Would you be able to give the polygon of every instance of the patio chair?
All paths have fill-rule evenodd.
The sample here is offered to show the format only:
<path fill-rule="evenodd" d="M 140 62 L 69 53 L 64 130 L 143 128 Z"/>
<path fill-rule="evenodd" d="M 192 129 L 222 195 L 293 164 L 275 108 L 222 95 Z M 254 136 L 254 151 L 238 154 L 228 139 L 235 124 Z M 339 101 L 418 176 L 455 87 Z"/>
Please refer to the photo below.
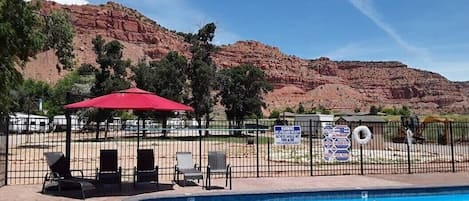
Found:
<path fill-rule="evenodd" d="M 133 183 L 134 187 L 135 187 L 137 183 L 142 182 L 149 182 L 156 181 L 157 188 L 157 190 L 159 186 L 158 171 L 158 166 L 155 166 L 154 155 L 153 149 L 140 149 L 138 150 L 137 151 L 137 165 L 134 169 Z"/>
<path fill-rule="evenodd" d="M 96 179 L 97 180 L 99 185 L 102 186 L 105 184 L 118 184 L 120 190 L 122 187 L 122 183 L 121 179 L 122 175 L 122 168 L 118 166 L 118 154 L 117 150 L 100 150 L 100 169 L 97 168 L 96 171 L 97 172 Z"/>
<path fill-rule="evenodd" d="M 203 175 L 201 171 L 201 167 L 196 164 L 193 164 L 192 157 L 192 153 L 190 152 L 177 152 L 176 154 L 177 164 L 175 165 L 175 169 L 173 177 L 174 182 L 175 181 L 179 181 L 179 174 L 183 174 L 184 178 L 183 182 L 183 186 L 185 186 L 186 182 L 186 180 L 192 180 L 197 179 L 198 183 L 199 182 L 201 178 L 203 182 Z"/>
<path fill-rule="evenodd" d="M 61 152 L 45 152 L 44 155 L 46 159 L 48 165 L 50 169 L 50 172 L 46 173 L 43 183 L 41 192 L 45 194 L 46 188 L 46 183 L 53 183 L 57 185 L 59 193 L 64 189 L 80 189 L 83 199 L 85 199 L 85 187 L 91 186 L 95 189 L 96 181 L 91 179 L 85 179 L 81 170 L 70 170 L 69 164 L 67 162 L 63 153 Z M 72 175 L 72 172 L 77 172 L 81 174 L 77 177 Z"/>
<path fill-rule="evenodd" d="M 220 174 L 224 174 L 225 176 L 225 187 L 229 186 L 228 185 L 228 181 L 229 179 L 229 183 L 230 191 L 232 188 L 232 182 L 231 167 L 230 165 L 226 163 L 226 156 L 225 152 L 221 151 L 209 151 L 208 156 L 208 160 L 206 182 L 206 188 L 209 189 L 211 188 L 211 176 L 213 175 Z"/>

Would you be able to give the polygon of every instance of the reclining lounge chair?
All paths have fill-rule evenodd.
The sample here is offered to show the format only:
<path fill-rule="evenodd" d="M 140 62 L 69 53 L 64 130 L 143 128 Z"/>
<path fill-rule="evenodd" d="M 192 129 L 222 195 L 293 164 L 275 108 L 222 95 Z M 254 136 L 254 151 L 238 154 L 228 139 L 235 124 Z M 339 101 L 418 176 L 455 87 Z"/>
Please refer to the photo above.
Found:
<path fill-rule="evenodd" d="M 203 175 L 200 169 L 200 165 L 198 168 L 196 164 L 193 164 L 191 152 L 177 152 L 176 154 L 177 164 L 175 165 L 175 169 L 174 173 L 173 178 L 176 182 L 179 181 L 179 174 L 183 174 L 184 178 L 183 182 L 183 186 L 185 186 L 186 182 L 186 180 L 192 180 L 197 179 L 199 183 L 201 178 L 203 182 Z"/>
<path fill-rule="evenodd" d="M 85 199 L 85 187 L 92 186 L 94 189 L 96 185 L 96 181 L 91 179 L 85 179 L 81 170 L 70 170 L 69 164 L 66 161 L 64 154 L 61 152 L 45 152 L 44 155 L 46 159 L 48 165 L 51 171 L 45 175 L 42 188 L 42 193 L 46 192 L 46 183 L 53 183 L 57 184 L 59 192 L 63 189 L 77 189 L 77 188 L 81 190 L 82 198 Z M 80 176 L 78 177 L 72 176 L 72 172 L 79 172 Z"/>
<path fill-rule="evenodd" d="M 154 181 L 156 182 L 157 190 L 159 186 L 158 171 L 158 166 L 155 166 L 154 154 L 153 149 L 140 149 L 138 150 L 137 151 L 137 165 L 134 169 L 133 183 L 134 187 L 135 187 L 137 183 L 142 182 L 150 182 Z"/>

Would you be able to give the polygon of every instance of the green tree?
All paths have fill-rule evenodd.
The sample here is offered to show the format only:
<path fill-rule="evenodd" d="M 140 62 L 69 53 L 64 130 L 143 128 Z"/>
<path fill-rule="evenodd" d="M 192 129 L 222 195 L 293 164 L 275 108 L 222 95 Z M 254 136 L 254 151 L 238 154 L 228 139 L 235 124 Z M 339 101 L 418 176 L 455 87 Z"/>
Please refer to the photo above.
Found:
<path fill-rule="evenodd" d="M 373 115 L 377 115 L 379 111 L 379 107 L 378 109 L 375 105 L 371 105 L 373 106 L 370 106 L 369 114 Z"/>
<path fill-rule="evenodd" d="M 280 117 L 280 112 L 278 110 L 275 110 L 271 111 L 269 118 L 273 119 L 274 117 L 275 119 Z"/>
<path fill-rule="evenodd" d="M 159 61 L 152 62 L 148 65 L 142 62 L 137 67 L 133 68 L 134 74 L 133 78 L 138 87 L 155 93 L 161 96 L 181 103 L 183 100 L 187 99 L 185 91 L 187 90 L 187 83 L 186 85 L 188 63 L 186 58 L 182 55 L 180 55 L 176 52 L 170 52 L 164 58 Z M 163 128 L 166 128 L 166 119 L 172 114 L 169 112 L 158 112 L 156 113 L 151 113 L 161 118 L 163 123 Z M 148 112 L 144 113 L 140 113 L 139 116 L 151 116 Z M 165 129 L 162 133 L 166 134 Z"/>
<path fill-rule="evenodd" d="M 122 59 L 122 54 L 123 45 L 116 40 L 107 43 L 99 34 L 97 37 L 92 40 L 94 50 L 97 57 L 96 62 L 98 63 L 99 67 L 95 73 L 95 82 L 90 91 L 92 96 L 100 96 L 124 89 L 129 88 L 130 84 L 126 77 L 127 77 L 126 68 L 130 68 L 130 61 Z M 96 140 L 99 140 L 99 123 L 104 121 L 109 122 L 116 113 L 115 111 L 98 109 L 95 113 L 91 113 L 90 119 L 96 122 L 97 129 L 96 130 Z M 108 122 L 106 125 L 105 135 L 107 135 Z M 83 64 L 88 66 L 91 64 Z"/>
<path fill-rule="evenodd" d="M 356 113 L 358 113 L 362 110 L 361 109 L 357 107 L 357 108 L 354 109 L 355 114 Z"/>
<path fill-rule="evenodd" d="M 47 116 L 52 116 L 62 114 L 65 112 L 63 106 L 68 103 L 66 99 L 67 93 L 69 92 L 74 95 L 71 96 L 69 102 L 76 102 L 80 101 L 85 97 L 91 97 L 91 88 L 94 84 L 95 80 L 95 75 L 96 69 L 92 65 L 88 64 L 82 64 L 77 70 L 72 72 L 68 74 L 57 82 L 53 88 L 51 96 L 48 100 L 45 101 L 45 109 L 48 110 Z M 78 112 L 82 115 L 86 114 L 86 110 L 85 112 Z"/>
<path fill-rule="evenodd" d="M 211 44 L 215 34 L 216 26 L 214 23 L 209 23 L 200 29 L 197 34 L 186 34 L 185 37 L 186 42 L 192 43 L 191 51 L 192 57 L 189 67 L 188 73 L 190 92 L 192 95 L 189 99 L 189 103 L 195 110 L 195 116 L 200 128 L 202 118 L 205 117 L 206 127 L 209 128 L 210 116 L 215 101 L 211 94 L 215 80 L 215 67 L 210 57 L 211 53 L 215 50 L 215 46 Z"/>
<path fill-rule="evenodd" d="M 299 105 L 296 113 L 300 114 L 304 114 L 305 113 L 305 109 L 302 103 L 299 103 Z"/>
<path fill-rule="evenodd" d="M 227 116 L 228 120 L 234 121 L 239 128 L 241 126 L 244 116 L 255 114 L 255 115 L 260 116 L 262 112 L 261 109 L 266 106 L 263 100 L 262 95 L 274 89 L 266 80 L 264 72 L 260 69 L 251 65 L 239 65 L 241 66 L 220 70 L 219 75 L 220 91 L 218 95 L 221 99 L 221 103 L 225 108 L 225 112 Z"/>
<path fill-rule="evenodd" d="M 31 57 L 33 57 L 40 52 L 52 48 L 56 49 L 56 54 L 60 63 L 66 68 L 72 67 L 74 57 L 72 51 L 69 51 L 71 47 L 71 43 L 74 33 L 66 14 L 62 13 L 52 13 L 51 16 L 42 16 L 38 14 L 40 6 L 36 3 L 27 2 L 22 0 L 2 0 L 0 3 L 0 47 L 0 85 L 0 94 L 8 94 L 14 89 L 22 83 L 22 75 L 17 71 L 16 66 L 24 67 Z M 7 115 L 11 110 L 14 103 L 13 96 L 5 95 L 0 96 L 0 116 Z M 57 31 L 61 31 L 60 35 Z"/>
<path fill-rule="evenodd" d="M 50 85 L 42 81 L 37 81 L 29 79 L 24 81 L 21 85 L 11 93 L 15 103 L 12 110 L 19 112 L 24 112 L 36 114 L 45 114 L 39 110 L 39 101 L 48 101 L 52 93 L 52 89 L 51 89 Z"/>
<path fill-rule="evenodd" d="M 286 107 L 288 108 L 285 108 L 283 112 L 289 112 L 293 113 L 294 112 L 292 108 L 290 107 Z"/>

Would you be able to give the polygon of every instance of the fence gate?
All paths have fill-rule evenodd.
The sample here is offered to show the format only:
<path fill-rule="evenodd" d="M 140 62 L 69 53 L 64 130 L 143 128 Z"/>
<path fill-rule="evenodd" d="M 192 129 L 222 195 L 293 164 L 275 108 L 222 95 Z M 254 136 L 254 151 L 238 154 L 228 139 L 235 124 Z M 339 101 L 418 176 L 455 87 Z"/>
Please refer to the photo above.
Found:
<path fill-rule="evenodd" d="M 7 173 L 6 175 L 7 155 L 7 136 L 8 120 L 6 119 L 1 118 L 0 121 L 0 187 L 6 185 L 7 179 L 6 180 Z"/>

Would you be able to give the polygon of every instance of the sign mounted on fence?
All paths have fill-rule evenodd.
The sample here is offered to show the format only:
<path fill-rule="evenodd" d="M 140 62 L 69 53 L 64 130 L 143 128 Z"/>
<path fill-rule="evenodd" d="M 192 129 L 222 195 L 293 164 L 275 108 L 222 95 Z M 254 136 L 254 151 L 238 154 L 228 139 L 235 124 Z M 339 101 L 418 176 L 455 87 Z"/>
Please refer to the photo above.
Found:
<path fill-rule="evenodd" d="M 330 126 L 323 129 L 323 133 L 324 137 L 323 141 L 324 157 L 325 161 L 331 162 L 335 160 L 339 162 L 346 162 L 350 160 L 350 153 L 349 149 L 351 145 L 351 142 L 349 138 L 350 132 L 350 128 L 345 125 L 337 125 L 334 127 Z"/>
<path fill-rule="evenodd" d="M 279 145 L 288 145 L 288 144 L 292 145 L 296 145 L 301 144 L 301 128 L 299 125 L 291 126 L 281 126 L 277 125 L 275 126 L 274 127 L 274 137 L 275 139 L 274 144 Z"/>

